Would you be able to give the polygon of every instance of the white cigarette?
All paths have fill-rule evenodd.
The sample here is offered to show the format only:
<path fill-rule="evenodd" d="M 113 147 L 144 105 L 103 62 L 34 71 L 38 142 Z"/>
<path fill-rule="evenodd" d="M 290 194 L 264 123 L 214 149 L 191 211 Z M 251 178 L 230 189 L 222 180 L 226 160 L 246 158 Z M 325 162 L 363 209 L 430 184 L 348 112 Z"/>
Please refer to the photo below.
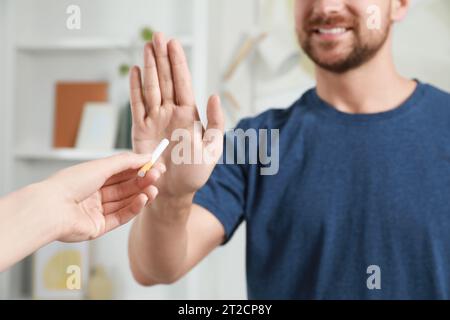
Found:
<path fill-rule="evenodd" d="M 158 160 L 169 144 L 169 140 L 167 139 L 163 139 L 154 151 L 151 158 L 151 161 L 146 164 L 139 170 L 138 175 L 139 177 L 144 178 L 146 174 Z"/>

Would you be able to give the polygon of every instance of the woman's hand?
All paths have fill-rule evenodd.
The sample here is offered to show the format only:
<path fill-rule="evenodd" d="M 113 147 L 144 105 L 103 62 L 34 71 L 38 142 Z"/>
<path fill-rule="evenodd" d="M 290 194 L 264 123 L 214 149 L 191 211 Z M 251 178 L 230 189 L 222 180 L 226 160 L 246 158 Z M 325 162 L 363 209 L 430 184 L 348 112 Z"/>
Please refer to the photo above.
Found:
<path fill-rule="evenodd" d="M 150 155 L 139 155 L 131 153 L 125 153 L 108 158 L 85 163 L 63 170 L 41 183 L 42 204 L 59 224 L 59 235 L 57 240 L 65 242 L 78 242 L 97 238 L 114 229 L 128 222 L 138 214 L 146 204 L 151 203 L 157 195 L 158 191 L 154 184 L 165 171 L 165 166 L 161 164 L 156 164 L 143 179 L 137 176 L 137 170 L 150 160 Z"/>
<path fill-rule="evenodd" d="M 125 153 L 108 158 L 84 163 L 61 171 L 46 180 L 31 185 L 10 194 L 0 199 L 0 272 L 42 247 L 53 241 L 76 242 L 94 239 L 126 223 L 139 213 L 146 203 L 153 202 L 158 192 L 154 184 L 165 171 L 164 165 L 156 164 L 143 179 L 137 176 L 138 169 L 151 159 L 151 155 L 139 155 L 132 153 Z"/>

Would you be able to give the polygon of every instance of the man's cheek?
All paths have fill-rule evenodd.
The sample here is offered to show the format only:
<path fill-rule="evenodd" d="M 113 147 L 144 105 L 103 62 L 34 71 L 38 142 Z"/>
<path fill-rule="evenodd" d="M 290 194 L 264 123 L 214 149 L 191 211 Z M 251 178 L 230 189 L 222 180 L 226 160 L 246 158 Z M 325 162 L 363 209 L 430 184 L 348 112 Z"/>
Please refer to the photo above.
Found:
<path fill-rule="evenodd" d="M 366 12 L 367 15 L 366 24 L 365 24 L 368 30 L 381 30 L 382 25 L 382 21 L 381 8 L 377 5 L 371 5 L 367 7 Z"/>

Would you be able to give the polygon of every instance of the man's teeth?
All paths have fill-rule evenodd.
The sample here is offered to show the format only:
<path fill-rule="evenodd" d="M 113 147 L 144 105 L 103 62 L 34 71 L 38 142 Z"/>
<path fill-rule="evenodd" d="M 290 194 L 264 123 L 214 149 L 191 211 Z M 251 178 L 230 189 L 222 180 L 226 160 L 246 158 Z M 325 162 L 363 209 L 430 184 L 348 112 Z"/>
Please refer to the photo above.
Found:
<path fill-rule="evenodd" d="M 345 33 L 347 29 L 345 28 L 335 28 L 327 29 L 319 28 L 318 31 L 319 33 L 324 34 L 340 34 Z"/>

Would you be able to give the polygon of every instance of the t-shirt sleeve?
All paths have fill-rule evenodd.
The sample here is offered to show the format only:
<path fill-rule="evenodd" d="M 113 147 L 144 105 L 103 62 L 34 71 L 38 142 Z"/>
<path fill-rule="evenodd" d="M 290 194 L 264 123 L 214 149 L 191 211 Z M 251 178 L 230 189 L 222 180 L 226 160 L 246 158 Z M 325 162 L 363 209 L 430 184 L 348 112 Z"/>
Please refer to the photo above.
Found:
<path fill-rule="evenodd" d="M 227 164 L 225 150 L 230 147 L 229 143 L 234 143 L 231 147 L 236 150 L 233 139 L 226 135 L 224 139 L 224 152 L 221 163 L 217 164 L 205 186 L 197 191 L 194 198 L 194 203 L 208 210 L 223 224 L 225 231 L 225 240 L 223 244 L 228 242 L 244 218 L 246 198 L 246 185 L 245 170 L 244 166 L 233 162 L 233 164 Z"/>

